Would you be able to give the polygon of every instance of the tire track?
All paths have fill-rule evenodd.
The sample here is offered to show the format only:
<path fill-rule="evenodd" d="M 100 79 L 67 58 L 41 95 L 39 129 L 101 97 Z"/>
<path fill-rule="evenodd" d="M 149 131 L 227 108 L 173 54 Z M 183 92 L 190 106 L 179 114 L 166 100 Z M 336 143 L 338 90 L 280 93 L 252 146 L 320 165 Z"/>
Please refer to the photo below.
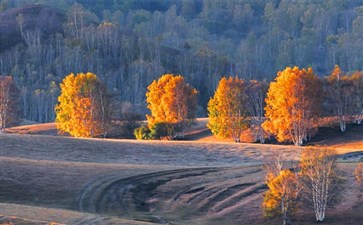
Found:
<path fill-rule="evenodd" d="M 95 181 L 87 185 L 79 195 L 78 207 L 79 211 L 100 214 L 132 220 L 163 224 L 172 224 L 162 216 L 166 214 L 169 219 L 171 214 L 186 218 L 225 214 L 234 210 L 261 196 L 261 192 L 266 188 L 263 183 L 251 180 L 256 180 L 256 174 L 261 173 L 261 169 L 256 167 L 246 168 L 221 168 L 210 167 L 206 168 L 188 168 L 169 170 L 137 175 L 125 178 L 117 175 L 112 175 Z M 191 213 L 180 215 L 178 209 L 179 206 L 192 208 Z"/>
<path fill-rule="evenodd" d="M 187 178 L 197 176 L 202 176 L 205 174 L 219 171 L 221 168 L 189 168 L 187 169 L 180 169 L 157 172 L 147 174 L 143 174 L 126 178 L 122 178 L 116 175 L 103 178 L 88 185 L 86 187 L 79 196 L 78 207 L 79 211 L 84 212 L 99 213 L 113 215 L 120 217 L 125 217 L 131 219 L 135 219 L 144 220 L 152 222 L 162 222 L 163 219 L 149 213 L 149 207 L 146 200 L 153 195 L 152 193 L 157 187 L 166 183 L 172 180 Z M 140 213 L 145 215 L 140 216 Z"/>

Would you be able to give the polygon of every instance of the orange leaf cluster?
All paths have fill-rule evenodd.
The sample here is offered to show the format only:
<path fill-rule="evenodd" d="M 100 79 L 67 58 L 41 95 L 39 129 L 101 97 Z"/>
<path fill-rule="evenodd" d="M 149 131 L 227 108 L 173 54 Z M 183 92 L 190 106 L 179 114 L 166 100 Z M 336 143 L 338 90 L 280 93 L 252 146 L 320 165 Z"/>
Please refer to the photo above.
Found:
<path fill-rule="evenodd" d="M 180 75 L 165 74 L 156 81 L 155 79 L 148 87 L 148 90 L 146 94 L 147 108 L 151 111 L 151 115 L 146 115 L 147 117 L 149 127 L 151 127 L 155 124 L 160 122 L 172 124 L 182 124 L 186 123 L 190 120 L 194 119 L 197 106 L 197 90 L 192 87 L 184 81 L 184 78 Z"/>
<path fill-rule="evenodd" d="M 72 72 L 66 77 L 60 85 L 61 90 L 61 94 L 58 98 L 59 103 L 56 107 L 56 121 L 57 129 L 62 133 L 66 132 L 75 137 L 93 137 L 101 134 L 104 130 L 102 118 L 103 116 L 101 101 L 100 97 L 104 95 L 105 89 L 103 88 L 96 75 L 92 73 L 80 73 L 75 76 Z"/>
<path fill-rule="evenodd" d="M 301 145 L 309 136 L 314 127 L 314 119 L 318 116 L 320 105 L 320 98 L 319 96 L 320 86 L 318 78 L 313 72 L 311 68 L 301 70 L 297 67 L 292 68 L 288 67 L 286 69 L 278 73 L 278 75 L 274 82 L 271 83 L 267 94 L 265 112 L 266 120 L 263 125 L 263 128 L 267 131 L 275 135 L 279 142 L 288 141 L 293 141 L 297 145 Z"/>
<path fill-rule="evenodd" d="M 267 185 L 269 189 L 264 196 L 264 200 L 262 206 L 267 214 L 268 216 L 281 215 L 285 221 L 288 219 L 288 215 L 292 213 L 295 207 L 296 202 L 299 190 L 298 180 L 296 174 L 288 170 L 281 170 L 277 177 L 271 174 L 267 174 Z"/>

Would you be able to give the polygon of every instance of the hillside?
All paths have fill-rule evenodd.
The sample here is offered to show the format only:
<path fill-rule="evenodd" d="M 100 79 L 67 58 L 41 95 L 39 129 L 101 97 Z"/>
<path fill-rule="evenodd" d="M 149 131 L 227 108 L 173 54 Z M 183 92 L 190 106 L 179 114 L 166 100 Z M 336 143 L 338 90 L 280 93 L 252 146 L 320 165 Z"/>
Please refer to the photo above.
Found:
<path fill-rule="evenodd" d="M 62 224 L 119 224 L 123 225 L 170 224 L 206 225 L 227 223 L 231 224 L 276 224 L 274 220 L 263 218 L 260 206 L 262 194 L 266 189 L 263 180 L 265 173 L 262 167 L 262 156 L 272 154 L 276 151 L 282 151 L 286 160 L 298 160 L 301 148 L 290 146 L 283 146 L 185 141 L 181 142 L 89 139 L 82 139 L 45 135 L 7 134 L 0 136 L 1 148 L 0 162 L 2 167 L 0 175 L 1 202 L 0 207 L 0 222 L 11 221 L 15 224 L 33 225 L 54 222 Z M 356 225 L 363 219 L 360 211 L 362 206 L 356 197 L 353 180 L 354 161 L 359 160 L 362 155 L 360 151 L 360 156 L 339 164 L 347 178 L 349 189 L 340 205 L 335 209 L 329 211 L 326 224 L 338 225 L 342 223 Z M 310 224 L 315 219 L 310 210 L 304 209 L 299 212 L 295 222 L 302 225 Z M 341 157 L 340 162 L 346 161 Z"/>
<path fill-rule="evenodd" d="M 102 80 L 120 104 L 131 104 L 127 109 L 133 113 L 144 115 L 147 111 L 145 104 L 146 87 L 155 79 L 165 73 L 182 74 L 189 83 L 199 91 L 199 105 L 198 116 L 206 116 L 207 102 L 214 92 L 218 81 L 222 76 L 237 75 L 245 80 L 256 79 L 271 81 L 276 73 L 287 66 L 312 67 L 319 76 L 329 75 L 336 63 L 347 73 L 363 69 L 362 42 L 363 7 L 361 1 L 274 1 L 233 0 L 229 1 L 197 0 L 193 1 L 149 1 L 129 0 L 125 1 L 79 0 L 57 0 L 41 1 L 29 0 L 17 1 L 9 0 L 1 3 L 0 22 L 0 75 L 9 75 L 13 76 L 20 90 L 22 116 L 26 119 L 41 122 L 49 122 L 54 120 L 54 107 L 59 91 L 59 84 L 65 76 L 72 72 L 93 72 Z"/>
<path fill-rule="evenodd" d="M 316 190 L 334 201 L 326 210 L 324 225 L 361 225 L 363 220 L 363 108 L 363 0 L 106 0 L 0 0 L 0 225 L 236 225 L 279 225 L 284 217 L 269 218 L 261 203 L 269 198 L 266 205 L 280 209 L 294 204 L 281 203 L 279 198 L 297 200 L 297 209 L 288 224 L 305 225 L 317 224 L 313 206 L 317 200 Z M 331 192 L 338 185 L 337 201 Z"/>
<path fill-rule="evenodd" d="M 347 131 L 343 133 L 340 130 L 337 124 L 333 123 L 333 125 L 320 127 L 318 132 L 307 145 L 318 146 L 327 146 L 336 149 L 340 154 L 353 151 L 363 151 L 363 126 L 352 124 L 348 125 Z M 201 143 L 231 143 L 234 141 L 230 139 L 217 139 L 206 126 L 208 119 L 206 118 L 198 118 L 195 125 L 188 128 L 185 132 L 186 142 Z M 20 134 L 43 135 L 58 136 L 55 124 L 53 123 L 46 123 L 44 124 L 38 124 L 26 125 L 9 128 L 7 130 L 8 133 Z M 247 130 L 241 140 L 250 140 L 248 131 Z M 282 145 L 275 142 L 277 141 L 272 141 L 274 145 L 280 146 Z M 118 136 L 116 128 L 116 133 L 111 136 Z M 260 146 L 260 144 L 256 144 L 256 146 Z M 267 142 L 267 145 L 272 144 Z"/>
<path fill-rule="evenodd" d="M 37 4 L 33 4 L 17 8 L 10 9 L 4 13 L 0 13 L 0 52 L 4 52 L 8 49 L 20 44 L 29 46 L 32 41 L 38 41 L 36 40 L 32 40 L 32 32 L 40 32 L 41 36 L 39 38 L 43 41 L 48 39 L 50 35 L 57 33 L 62 33 L 63 28 L 62 28 L 65 18 L 65 14 L 59 10 L 53 8 L 45 5 Z"/>

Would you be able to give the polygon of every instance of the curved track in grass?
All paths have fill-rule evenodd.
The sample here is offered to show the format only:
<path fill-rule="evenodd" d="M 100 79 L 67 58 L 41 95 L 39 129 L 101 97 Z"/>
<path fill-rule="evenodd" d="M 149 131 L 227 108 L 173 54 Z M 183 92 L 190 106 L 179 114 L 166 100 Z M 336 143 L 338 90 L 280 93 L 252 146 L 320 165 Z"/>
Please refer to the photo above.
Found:
<path fill-rule="evenodd" d="M 254 166 L 255 167 L 203 168 L 187 168 L 163 171 L 139 175 L 126 178 L 121 178 L 117 176 L 106 177 L 88 184 L 83 190 L 79 197 L 78 209 L 83 212 L 95 213 L 141 221 L 145 221 L 166 224 L 180 224 L 181 221 L 187 224 L 194 220 L 204 219 L 212 217 L 221 217 L 230 214 L 235 214 L 235 212 L 245 207 L 251 202 L 261 197 L 261 193 L 266 189 L 265 184 L 260 180 L 263 173 L 262 167 Z"/>

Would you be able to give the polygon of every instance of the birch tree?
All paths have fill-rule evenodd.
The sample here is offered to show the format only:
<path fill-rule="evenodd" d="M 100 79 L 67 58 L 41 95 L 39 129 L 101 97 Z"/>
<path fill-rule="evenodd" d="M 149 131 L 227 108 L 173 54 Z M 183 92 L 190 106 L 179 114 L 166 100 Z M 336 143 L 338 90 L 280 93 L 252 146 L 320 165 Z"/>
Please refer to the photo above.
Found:
<path fill-rule="evenodd" d="M 285 164 L 283 153 L 283 151 L 274 149 L 267 151 L 262 151 L 262 155 L 263 159 L 264 167 L 267 173 L 275 177 L 276 177 L 279 175 L 283 168 Z"/>
<path fill-rule="evenodd" d="M 210 100 L 208 104 L 208 111 L 209 121 L 207 125 L 215 136 L 222 138 L 232 137 L 235 142 L 240 142 L 240 137 L 243 130 L 247 128 L 247 116 L 246 101 L 245 86 L 244 81 L 236 77 L 235 79 L 231 77 L 227 78 L 223 77 L 220 81 L 214 95 Z"/>
<path fill-rule="evenodd" d="M 361 71 L 355 71 L 349 78 L 350 82 L 351 80 L 352 87 L 351 106 L 351 110 L 354 121 L 359 125 L 362 122 L 363 118 L 363 72 Z"/>
<path fill-rule="evenodd" d="M 339 200 L 339 196 L 343 189 L 342 179 L 339 175 L 336 159 L 336 152 L 337 151 L 325 148 L 315 148 L 309 147 L 302 150 L 300 165 L 300 181 L 303 186 L 304 201 L 314 209 L 316 220 L 318 222 L 324 221 L 327 209 Z"/>
<path fill-rule="evenodd" d="M 338 65 L 335 65 L 334 69 L 330 75 L 326 77 L 327 83 L 326 94 L 328 98 L 327 100 L 329 104 L 333 111 L 333 115 L 338 115 L 340 128 L 341 132 L 345 132 L 349 113 L 348 112 L 349 108 L 349 104 L 351 92 L 351 85 L 349 85 L 349 77 L 345 75 Z"/>
<path fill-rule="evenodd" d="M 269 189 L 264 196 L 264 200 L 262 205 L 264 209 L 267 216 L 280 216 L 283 220 L 282 224 L 285 225 L 289 224 L 289 222 L 296 206 L 298 196 L 300 188 L 298 180 L 297 175 L 289 170 L 285 169 L 280 172 L 276 177 L 270 174 L 267 175 L 266 183 Z"/>
<path fill-rule="evenodd" d="M 298 179 L 298 175 L 294 172 L 286 168 L 286 160 L 284 160 L 283 151 L 279 150 L 272 150 L 270 151 L 264 151 L 262 152 L 264 167 L 267 173 L 265 181 L 269 189 L 264 195 L 262 206 L 264 210 L 266 216 L 271 217 L 279 217 L 283 220 L 283 225 L 287 225 L 291 219 L 295 211 L 298 198 L 299 194 L 302 189 Z"/>
<path fill-rule="evenodd" d="M 264 116 L 264 109 L 265 105 L 264 100 L 266 96 L 268 85 L 265 81 L 262 81 L 252 80 L 247 83 L 246 91 L 247 95 L 247 107 L 250 117 L 250 127 L 252 130 L 255 136 L 255 140 L 261 141 L 259 142 L 264 144 L 265 140 L 265 133 L 262 127 L 262 125 L 265 119 Z"/>
<path fill-rule="evenodd" d="M 56 125 L 60 133 L 68 133 L 73 136 L 78 137 L 92 137 L 106 135 L 106 125 L 109 121 L 110 104 L 106 90 L 97 78 L 96 74 L 90 73 L 80 73 L 76 75 L 71 74 L 66 77 L 60 85 L 61 94 L 58 98 L 58 103 L 55 108 L 56 114 Z"/>
<path fill-rule="evenodd" d="M 292 141 L 295 145 L 300 146 L 308 139 L 314 129 L 314 122 L 318 115 L 320 108 L 320 98 L 318 93 L 321 88 L 318 78 L 311 68 L 301 70 L 297 67 L 292 68 L 288 67 L 286 69 L 278 73 L 275 81 L 271 82 L 269 88 L 266 99 L 265 115 L 266 119 L 262 126 L 267 131 L 275 135 L 275 136 L 279 142 L 288 141 Z"/>

